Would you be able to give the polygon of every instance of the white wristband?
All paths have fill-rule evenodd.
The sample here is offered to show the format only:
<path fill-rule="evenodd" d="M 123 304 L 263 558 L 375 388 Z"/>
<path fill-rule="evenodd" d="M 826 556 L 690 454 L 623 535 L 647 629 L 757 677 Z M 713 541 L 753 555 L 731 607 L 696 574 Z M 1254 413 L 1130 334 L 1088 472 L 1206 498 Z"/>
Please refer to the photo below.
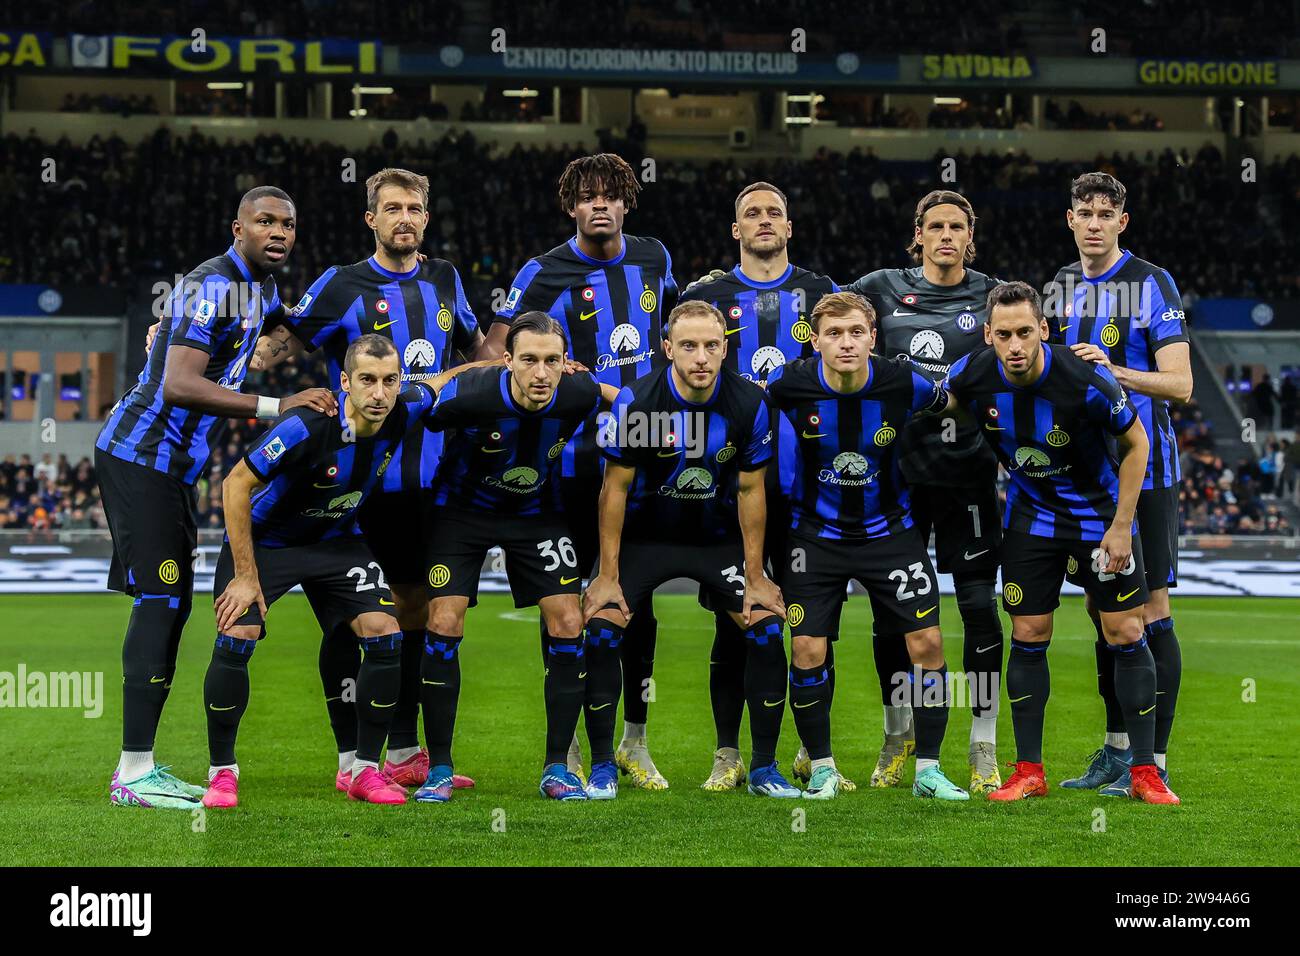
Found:
<path fill-rule="evenodd" d="M 267 396 L 258 396 L 257 403 L 256 417 L 261 420 L 272 420 L 279 417 L 280 413 L 280 399 Z"/>

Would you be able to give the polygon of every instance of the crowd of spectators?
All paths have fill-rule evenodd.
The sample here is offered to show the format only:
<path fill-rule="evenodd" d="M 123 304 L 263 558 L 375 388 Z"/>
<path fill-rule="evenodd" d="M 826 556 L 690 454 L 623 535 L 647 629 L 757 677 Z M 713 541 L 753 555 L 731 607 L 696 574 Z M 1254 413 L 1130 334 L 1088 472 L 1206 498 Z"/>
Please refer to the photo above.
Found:
<path fill-rule="evenodd" d="M 1264 452 L 1257 458 L 1243 458 L 1230 464 L 1218 453 L 1212 427 L 1195 403 L 1171 408 L 1171 418 L 1178 440 L 1182 480 L 1180 488 L 1180 534 L 1287 535 L 1295 533 L 1282 501 L 1294 498 L 1300 462 L 1300 442 L 1270 438 L 1264 442 Z"/>
<path fill-rule="evenodd" d="M 1136 105 L 1130 112 L 1089 112 L 1077 100 L 1071 100 L 1063 107 L 1056 100 L 1048 99 L 1044 105 L 1043 116 L 1047 128 L 1062 130 L 1152 131 L 1161 131 L 1165 128 L 1162 119 Z"/>
<path fill-rule="evenodd" d="M 65 4 L 43 5 L 15 0 L 0 0 L 0 21 L 12 28 L 68 33 L 188 34 L 197 26 L 215 35 L 373 38 L 404 45 L 457 43 L 474 52 L 488 52 L 493 28 L 504 28 L 511 44 L 631 48 L 790 49 L 792 30 L 804 30 L 808 52 L 880 55 L 925 52 L 1042 53 L 1091 52 L 1096 28 L 1105 29 L 1108 53 L 1121 55 L 1222 57 L 1295 55 L 1300 46 L 1295 4 L 1253 0 L 1226 5 L 1208 0 L 1103 0 L 1084 6 L 1053 5 L 1036 0 L 970 0 L 959 9 L 935 0 L 605 0 L 596 19 L 575 17 L 575 6 L 566 0 L 493 0 L 485 6 L 488 23 L 466 17 L 463 2 L 438 0 L 392 5 L 360 0 L 77 0 Z"/>
<path fill-rule="evenodd" d="M 554 183 L 575 148 L 507 148 L 481 143 L 462 130 L 434 140 L 388 134 L 365 150 L 267 135 L 243 142 L 161 130 L 135 145 L 109 134 L 81 145 L 12 134 L 0 140 L 0 167 L 40 171 L 47 156 L 57 161 L 58 181 L 35 188 L 18 176 L 0 178 L 0 215 L 11 225 L 32 220 L 47 225 L 0 251 L 0 282 L 115 286 L 127 291 L 193 267 L 229 243 L 228 221 L 240 193 L 258 183 L 275 183 L 299 199 L 299 239 L 289 265 L 277 276 L 284 297 L 296 297 L 330 264 L 353 261 L 374 244 L 362 220 L 365 177 L 382 166 L 399 165 L 424 172 L 432 182 L 425 250 L 453 261 L 468 281 L 471 304 L 486 317 L 492 289 L 505 286 L 528 258 L 561 242 L 572 226 L 556 205 Z M 1071 177 L 1090 168 L 1113 172 L 1128 186 L 1131 219 L 1123 243 L 1172 272 L 1189 307 L 1201 296 L 1300 297 L 1300 265 L 1274 251 L 1290 246 L 1290 224 L 1300 217 L 1300 157 L 1260 164 L 1257 182 L 1244 184 L 1209 145 L 1195 154 L 1100 155 L 1088 164 L 1038 161 L 1021 153 L 958 151 L 953 186 L 970 198 L 978 214 L 976 269 L 1041 285 L 1077 253 L 1063 219 Z M 916 199 L 933 186 L 940 157 L 914 162 L 881 161 L 869 149 L 844 154 L 822 151 L 810 158 L 769 160 L 732 157 L 704 162 L 660 161 L 628 221 L 629 232 L 657 236 L 670 248 L 679 282 L 735 261 L 736 249 L 728 234 L 731 199 L 747 182 L 762 178 L 779 184 L 790 195 L 794 261 L 845 282 L 873 268 L 911 264 L 904 253 Z M 347 158 L 356 160 L 356 182 L 344 182 L 338 172 Z M 626 155 L 639 171 L 642 156 Z"/>
<path fill-rule="evenodd" d="M 0 462 L 0 530 L 90 529 L 106 527 L 92 463 L 88 457 L 83 457 L 74 466 L 63 453 L 56 458 L 47 452 L 35 463 L 29 455 L 7 455 Z"/>
<path fill-rule="evenodd" d="M 92 113 L 109 113 L 123 116 L 142 115 L 159 115 L 159 110 L 152 95 L 139 95 L 131 94 L 124 96 L 109 94 L 92 95 L 84 92 L 80 94 L 67 93 L 60 108 L 60 112 Z"/>

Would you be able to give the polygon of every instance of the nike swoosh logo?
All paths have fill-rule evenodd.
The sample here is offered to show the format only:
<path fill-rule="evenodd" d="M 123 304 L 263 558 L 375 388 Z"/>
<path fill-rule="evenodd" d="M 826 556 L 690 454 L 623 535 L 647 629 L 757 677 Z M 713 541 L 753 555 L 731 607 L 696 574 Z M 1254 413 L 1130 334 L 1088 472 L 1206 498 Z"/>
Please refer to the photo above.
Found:
<path fill-rule="evenodd" d="M 490 448 L 483 448 L 481 449 L 484 453 L 489 454 L 499 453 L 509 450 L 504 448 L 488 449 Z"/>
<path fill-rule="evenodd" d="M 1157 696 L 1165 694 L 1167 692 L 1161 691 L 1156 691 Z"/>
<path fill-rule="evenodd" d="M 676 450 L 662 451 L 662 450 L 658 452 L 658 457 L 662 457 L 666 458 L 675 456 L 683 453 L 683 449 L 674 449 Z"/>
<path fill-rule="evenodd" d="M 382 708 L 387 708 L 395 706 L 397 701 L 392 702 L 387 704 L 380 704 L 376 702 L 372 699 L 370 702 L 371 706 Z"/>
<path fill-rule="evenodd" d="M 770 702 L 765 700 L 763 702 L 765 707 L 777 707 L 781 706 L 784 702 L 783 700 L 779 700 L 774 702 Z"/>
<path fill-rule="evenodd" d="M 804 709 L 808 707 L 814 706 L 819 701 L 813 701 L 805 704 L 793 703 L 793 707 L 796 709 Z"/>
<path fill-rule="evenodd" d="M 446 686 L 446 682 L 432 681 L 426 680 L 422 680 L 423 684 L 434 686 Z"/>
<path fill-rule="evenodd" d="M 326 489 L 338 487 L 340 483 L 328 484 L 313 483 L 313 487 L 320 489 Z"/>
<path fill-rule="evenodd" d="M 150 683 L 162 683 L 166 681 L 166 677 L 150 677 Z"/>
<path fill-rule="evenodd" d="M 587 672 L 582 672 L 578 675 L 578 679 L 582 679 L 587 677 Z"/>
<path fill-rule="evenodd" d="M 903 316 L 912 316 L 918 314 L 914 312 L 907 312 L 901 311 L 897 309 L 891 314 L 896 317 Z"/>
<path fill-rule="evenodd" d="M 992 425 L 986 422 L 984 426 L 987 430 L 995 431 L 1006 430 L 1002 427 Z"/>
<path fill-rule="evenodd" d="M 248 339 L 248 334 L 246 333 L 244 337 L 235 344 L 234 348 L 237 350 L 241 349 Z"/>
<path fill-rule="evenodd" d="M 380 604 L 386 606 L 395 606 L 395 601 L 390 601 L 380 598 L 379 601 Z"/>
<path fill-rule="evenodd" d="M 579 576 L 573 576 L 575 577 L 563 578 L 563 576 L 560 580 L 561 585 L 566 585 L 570 584 L 579 580 Z"/>
<path fill-rule="evenodd" d="M 743 330 L 748 326 L 741 326 L 734 329 L 725 330 L 724 335 L 731 335 Z"/>
<path fill-rule="evenodd" d="M 918 619 L 922 618 L 932 612 L 938 609 L 937 605 L 923 611 L 918 610 L 915 614 L 916 618 Z"/>
<path fill-rule="evenodd" d="M 396 323 L 396 320 L 391 320 L 382 324 L 377 322 L 373 326 L 373 331 L 377 332 L 387 328 Z"/>
<path fill-rule="evenodd" d="M 976 647 L 976 653 L 984 653 L 988 651 L 992 650 L 1000 646 L 1000 644 L 996 644 L 985 647 Z"/>
<path fill-rule="evenodd" d="M 592 706 L 587 709 L 590 711 L 598 711 L 606 708 L 612 706 L 612 701 L 595 706 Z"/>
<path fill-rule="evenodd" d="M 973 560 L 978 557 L 988 553 L 989 549 L 985 549 L 972 554 L 969 552 L 964 552 L 964 558 L 967 560 Z"/>
<path fill-rule="evenodd" d="M 1068 324 L 1060 327 L 1059 331 L 1062 333 L 1066 332 L 1070 328 L 1072 327 L 1072 324 Z"/>
<path fill-rule="evenodd" d="M 1008 702 L 1013 703 L 1018 702 L 1029 699 L 1033 695 L 1032 694 L 1026 695 L 1016 698 L 1010 698 Z"/>
<path fill-rule="evenodd" d="M 1148 708 L 1144 710 L 1140 710 L 1139 713 L 1140 716 L 1144 716 L 1154 710 L 1156 706 L 1155 703 Z"/>
<path fill-rule="evenodd" d="M 218 707 L 209 703 L 209 709 L 213 711 L 218 712 L 227 711 L 235 709 L 238 705 L 232 705 L 224 707 Z"/>
<path fill-rule="evenodd" d="M 579 317 L 581 321 L 586 321 L 592 318 L 598 314 L 598 313 L 603 310 L 598 308 L 597 310 L 591 312 L 587 312 L 581 313 Z"/>
<path fill-rule="evenodd" d="M 1126 594 L 1123 594 L 1119 596 L 1118 600 L 1122 602 L 1133 596 L 1135 594 L 1141 589 L 1139 588 L 1131 591 Z"/>
<path fill-rule="evenodd" d="M 808 439 L 814 439 L 822 437 L 827 437 L 825 433 L 810 434 L 805 431 L 801 433 L 803 438 Z"/>

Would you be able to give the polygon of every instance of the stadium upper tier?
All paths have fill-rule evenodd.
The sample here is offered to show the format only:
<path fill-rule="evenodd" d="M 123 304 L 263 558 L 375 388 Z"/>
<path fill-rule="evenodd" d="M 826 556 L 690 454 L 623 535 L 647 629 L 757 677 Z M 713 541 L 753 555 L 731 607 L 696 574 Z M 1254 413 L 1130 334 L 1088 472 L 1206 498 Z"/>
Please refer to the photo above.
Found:
<path fill-rule="evenodd" d="M 962 6 L 957 20 L 952 6 L 928 0 L 677 0 L 606 0 L 584 18 L 568 0 L 425 0 L 403 4 L 376 4 L 366 0 L 255 0 L 102 0 L 50 5 L 0 0 L 0 22 L 9 28 L 88 34 L 144 32 L 188 35 L 198 26 L 212 35 L 263 35 L 372 38 L 398 44 L 458 44 L 472 52 L 487 51 L 495 29 L 504 29 L 510 44 L 695 49 L 791 49 L 792 30 L 805 30 L 806 50 L 820 53 L 850 51 L 871 54 L 970 52 L 1087 53 L 1096 27 L 1107 30 L 1107 51 L 1124 55 L 1287 56 L 1300 49 L 1295 4 L 1253 0 L 1227 5 L 1200 0 L 1099 0 L 1084 7 L 1059 5 L 1045 0 L 972 0 Z"/>
<path fill-rule="evenodd" d="M 12 135 L 0 139 L 0 168 L 33 171 L 29 178 L 0 177 L 0 207 L 8 237 L 0 264 L 0 282 L 112 286 L 131 292 L 138 281 L 181 273 L 228 245 L 230 215 L 241 192 L 260 183 L 286 188 L 299 204 L 299 242 L 280 281 L 283 297 L 292 302 L 328 265 L 364 259 L 375 241 L 363 221 L 365 177 L 385 166 L 400 165 L 428 175 L 433 183 L 424 250 L 455 262 L 466 281 L 475 310 L 486 317 L 492 289 L 507 286 L 521 264 L 561 242 L 573 229 L 554 198 L 556 179 L 575 149 L 504 149 L 477 142 L 471 135 L 358 149 L 265 136 L 243 144 L 160 132 L 134 145 L 109 135 L 80 145 Z M 791 260 L 845 282 L 876 268 L 906 265 L 915 201 L 938 184 L 961 190 L 977 210 L 977 269 L 1042 285 L 1077 254 L 1065 221 L 1069 181 L 1080 172 L 1101 167 L 1126 182 L 1132 220 L 1121 243 L 1171 271 L 1189 305 L 1199 297 L 1300 298 L 1300 266 L 1279 251 L 1293 247 L 1286 227 L 1300 215 L 1300 157 L 1259 164 L 1257 182 L 1245 183 L 1212 146 L 1195 155 L 1100 156 L 1088 163 L 1039 162 L 1024 156 L 955 153 L 957 181 L 937 183 L 937 160 L 889 162 L 866 152 L 820 153 L 808 159 L 661 162 L 626 225 L 628 233 L 658 236 L 670 249 L 679 284 L 737 257 L 730 231 L 735 194 L 749 181 L 774 181 L 791 196 Z M 38 181 L 45 159 L 55 160 L 56 183 Z M 345 158 L 356 159 L 355 182 L 340 181 Z M 635 145 L 624 156 L 641 169 Z M 22 223 L 41 223 L 41 228 L 21 235 Z"/>

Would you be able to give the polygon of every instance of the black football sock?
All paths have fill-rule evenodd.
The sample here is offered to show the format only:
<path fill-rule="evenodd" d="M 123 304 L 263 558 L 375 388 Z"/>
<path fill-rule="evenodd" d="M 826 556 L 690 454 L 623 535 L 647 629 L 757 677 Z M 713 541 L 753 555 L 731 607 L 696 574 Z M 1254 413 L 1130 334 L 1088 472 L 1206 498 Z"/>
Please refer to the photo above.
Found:
<path fill-rule="evenodd" d="M 322 635 L 318 664 L 329 721 L 336 740 L 338 753 L 354 752 L 357 747 L 357 717 L 355 699 L 356 679 L 361 657 L 356 637 L 348 624 L 342 623 L 326 634 Z"/>
<path fill-rule="evenodd" d="M 834 652 L 835 640 L 828 637 L 826 643 L 826 656 L 823 665 L 828 674 L 828 685 L 827 694 L 828 706 L 833 702 L 835 687 L 835 671 Z"/>
<path fill-rule="evenodd" d="M 421 672 L 424 647 L 425 629 L 402 630 L 401 682 L 398 702 L 394 712 L 388 738 L 388 749 L 405 749 L 419 746 L 418 726 L 421 685 Z"/>
<path fill-rule="evenodd" d="M 749 712 L 752 747 L 750 769 L 765 768 L 774 763 L 784 709 L 788 669 L 783 640 L 782 621 L 773 615 L 743 631 L 747 650 L 745 668 L 745 696 Z"/>
<path fill-rule="evenodd" d="M 832 756 L 830 711 L 831 701 L 829 673 L 824 662 L 816 667 L 807 669 L 790 666 L 790 702 L 797 731 L 801 741 L 811 760 L 827 758 Z"/>
<path fill-rule="evenodd" d="M 176 665 L 182 633 L 191 611 L 191 596 L 187 595 L 181 598 L 178 605 L 173 608 L 169 600 L 169 609 L 176 611 L 169 635 L 165 669 L 159 708 L 160 715 L 170 694 L 176 671 Z"/>
<path fill-rule="evenodd" d="M 544 682 L 544 695 L 547 721 L 545 765 L 566 764 L 568 752 L 583 706 L 586 689 L 584 638 L 579 635 L 571 638 L 551 637 L 548 649 L 548 661 Z"/>
<path fill-rule="evenodd" d="M 378 763 L 388 734 L 401 686 L 402 633 L 396 632 L 388 635 L 358 638 L 363 654 L 357 677 L 358 744 L 356 757 L 358 761 Z"/>
<path fill-rule="evenodd" d="M 153 750 L 157 729 L 175 671 L 176 649 L 184 622 L 181 597 L 169 595 L 142 594 L 136 598 L 124 638 L 122 650 L 123 686 L 123 751 L 146 752 Z"/>
<path fill-rule="evenodd" d="M 881 632 L 873 627 L 872 641 L 874 660 L 878 676 L 883 706 L 895 706 L 897 702 L 896 697 L 900 688 L 899 681 L 905 679 L 912 669 L 905 636 L 897 632 Z"/>
<path fill-rule="evenodd" d="M 235 746 L 239 725 L 248 705 L 250 693 L 248 663 L 257 645 L 257 640 L 236 638 L 218 634 L 204 681 L 204 707 L 207 720 L 210 760 L 211 766 L 225 766 L 236 764 Z"/>
<path fill-rule="evenodd" d="M 746 646 L 743 631 L 726 612 L 717 612 L 715 616 L 715 636 L 710 655 L 709 688 L 718 748 L 739 748 L 739 736 L 745 702 L 745 674 Z"/>
<path fill-rule="evenodd" d="M 1147 624 L 1145 632 L 1148 644 L 1155 663 L 1157 700 L 1154 746 L 1154 753 L 1165 755 L 1175 716 L 1176 706 L 1180 687 L 1182 666 L 1181 649 L 1174 630 L 1174 623 L 1171 617 Z"/>
<path fill-rule="evenodd" d="M 1116 694 L 1114 678 L 1114 661 L 1102 631 L 1102 626 L 1099 618 L 1092 619 L 1096 635 L 1094 650 L 1097 669 L 1098 691 L 1104 702 L 1106 717 L 1106 733 L 1126 734 L 1124 714 Z"/>
<path fill-rule="evenodd" d="M 1132 644 L 1110 646 L 1115 679 L 1115 691 L 1123 711 L 1132 751 L 1132 765 L 1154 764 L 1154 744 L 1157 701 L 1156 665 L 1145 637 Z"/>
<path fill-rule="evenodd" d="M 585 722 L 591 753 L 591 765 L 614 761 L 614 739 L 618 700 L 623 684 L 620 646 L 625 630 L 598 616 L 587 624 L 584 649 L 586 678 L 585 701 Z"/>
<path fill-rule="evenodd" d="M 1001 689 L 1000 685 L 1004 652 L 1004 634 L 997 608 L 994 582 L 991 578 L 969 579 L 956 582 L 958 608 L 963 622 L 963 669 L 973 685 L 970 689 L 970 702 L 972 715 L 977 718 L 997 718 Z"/>
<path fill-rule="evenodd" d="M 651 602 L 648 598 L 639 608 L 632 608 L 633 615 L 625 629 L 621 647 L 623 679 L 624 720 L 629 723 L 643 725 L 647 723 L 648 713 L 648 704 L 657 640 L 657 621 L 654 616 Z"/>
<path fill-rule="evenodd" d="M 917 759 L 939 760 L 941 748 L 948 720 L 949 702 L 946 662 L 935 669 L 927 669 L 916 666 L 909 672 L 912 682 L 910 688 Z"/>
<path fill-rule="evenodd" d="M 426 631 L 421 668 L 421 698 L 426 742 L 431 767 L 452 766 L 452 742 L 457 712 L 461 678 L 458 648 L 463 638 L 439 635 Z"/>
<path fill-rule="evenodd" d="M 1050 677 L 1047 654 L 1050 641 L 1039 643 L 1020 642 L 1013 638 L 1006 668 L 1006 687 L 1011 709 L 1018 761 L 1042 764 L 1042 743 L 1046 704 L 1050 693 Z"/>

